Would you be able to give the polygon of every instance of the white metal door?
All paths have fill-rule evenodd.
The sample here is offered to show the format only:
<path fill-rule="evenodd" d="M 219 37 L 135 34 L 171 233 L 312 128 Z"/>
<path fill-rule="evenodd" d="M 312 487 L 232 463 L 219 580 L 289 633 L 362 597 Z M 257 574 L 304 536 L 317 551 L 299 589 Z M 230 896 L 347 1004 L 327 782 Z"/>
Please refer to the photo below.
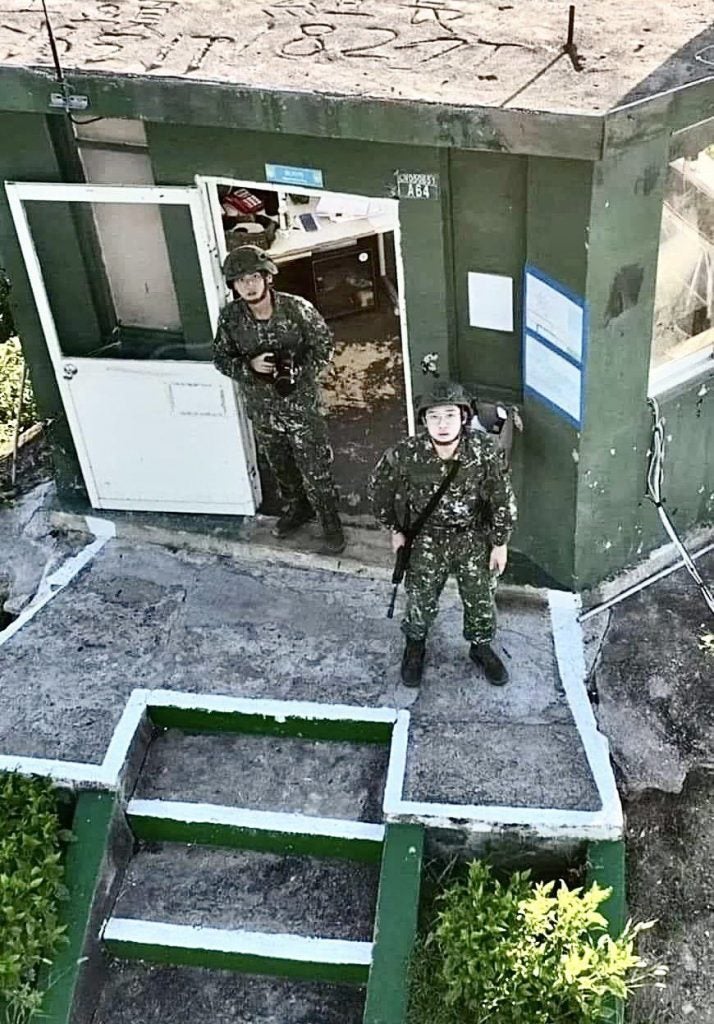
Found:
<path fill-rule="evenodd" d="M 211 327 L 215 329 L 219 311 L 219 298 L 213 276 L 204 211 L 197 188 L 69 185 L 61 184 L 6 183 L 8 198 L 43 329 L 92 505 L 97 508 L 193 512 L 253 515 L 260 500 L 260 487 L 250 430 L 232 383 L 207 362 L 175 360 L 139 360 L 68 356 L 63 353 L 25 206 L 30 201 L 184 205 L 190 211 Z"/>

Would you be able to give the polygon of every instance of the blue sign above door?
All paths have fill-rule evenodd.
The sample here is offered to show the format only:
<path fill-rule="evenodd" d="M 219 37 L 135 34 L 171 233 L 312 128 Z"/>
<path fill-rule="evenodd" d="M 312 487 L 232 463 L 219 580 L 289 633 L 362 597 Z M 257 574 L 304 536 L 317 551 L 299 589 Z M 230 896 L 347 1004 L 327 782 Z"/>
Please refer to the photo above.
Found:
<path fill-rule="evenodd" d="M 272 183 L 317 188 L 323 188 L 323 171 L 316 169 L 273 164 L 265 164 L 265 176 L 267 181 Z"/>

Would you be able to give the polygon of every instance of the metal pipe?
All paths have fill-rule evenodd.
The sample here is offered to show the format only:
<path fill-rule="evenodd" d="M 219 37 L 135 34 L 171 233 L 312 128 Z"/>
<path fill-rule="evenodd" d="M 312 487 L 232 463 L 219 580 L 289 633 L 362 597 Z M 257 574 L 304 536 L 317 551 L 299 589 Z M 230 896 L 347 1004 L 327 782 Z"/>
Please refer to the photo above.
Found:
<path fill-rule="evenodd" d="M 17 461 L 21 423 L 23 409 L 24 393 L 27 375 L 27 365 L 23 357 L 20 386 L 14 430 L 12 456 L 11 460 L 10 481 L 11 488 L 15 487 L 17 472 Z"/>
<path fill-rule="evenodd" d="M 664 578 L 685 565 L 684 559 L 679 559 L 678 561 L 641 581 L 627 588 L 619 594 L 586 611 L 579 616 L 579 621 L 584 622 L 599 613 L 608 609 L 614 605 Z M 714 550 L 714 541 L 690 556 L 693 561 Z"/>

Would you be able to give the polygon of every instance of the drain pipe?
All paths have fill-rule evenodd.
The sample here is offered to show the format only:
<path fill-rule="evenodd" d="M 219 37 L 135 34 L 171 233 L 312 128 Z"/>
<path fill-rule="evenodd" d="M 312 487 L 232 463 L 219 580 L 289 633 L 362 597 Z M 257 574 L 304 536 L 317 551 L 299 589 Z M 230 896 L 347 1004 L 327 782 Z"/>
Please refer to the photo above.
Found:
<path fill-rule="evenodd" d="M 84 521 L 95 538 L 75 555 L 67 559 L 51 574 L 42 578 L 34 596 L 13 622 L 0 632 L 0 647 L 9 640 L 29 621 L 57 594 L 62 591 L 116 534 L 116 527 L 112 521 L 86 516 Z"/>

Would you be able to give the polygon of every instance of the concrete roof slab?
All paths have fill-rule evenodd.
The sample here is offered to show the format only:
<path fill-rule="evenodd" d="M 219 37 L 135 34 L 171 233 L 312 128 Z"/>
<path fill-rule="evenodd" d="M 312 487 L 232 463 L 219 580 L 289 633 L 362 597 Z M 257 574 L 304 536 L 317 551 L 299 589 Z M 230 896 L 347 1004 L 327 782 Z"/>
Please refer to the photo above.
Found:
<path fill-rule="evenodd" d="M 113 3 L 102 0 L 49 0 L 48 7 L 64 71 L 87 71 L 225 83 L 262 90 L 290 90 L 327 95 L 598 115 L 633 98 L 639 99 L 714 76 L 714 32 L 710 0 L 690 0 L 686 3 L 652 0 L 644 7 L 611 0 L 581 0 L 576 6 L 574 49 L 567 53 L 568 5 L 545 0 L 520 0 L 519 4 L 487 0 L 228 0 L 125 0 Z M 0 64 L 18 67 L 52 67 L 52 55 L 41 7 L 26 0 L 0 0 Z"/>

